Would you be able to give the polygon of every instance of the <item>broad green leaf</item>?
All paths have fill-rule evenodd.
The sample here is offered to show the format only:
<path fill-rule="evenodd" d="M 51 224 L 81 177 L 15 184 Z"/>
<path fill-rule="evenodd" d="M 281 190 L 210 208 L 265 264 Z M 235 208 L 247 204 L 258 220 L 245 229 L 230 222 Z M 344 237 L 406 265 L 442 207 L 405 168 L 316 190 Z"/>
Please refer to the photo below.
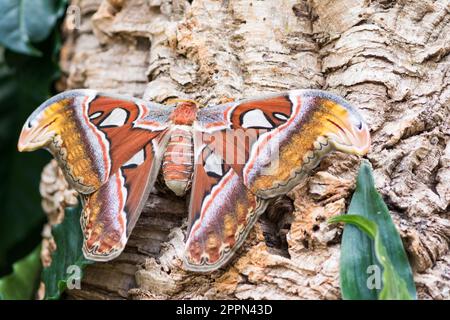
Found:
<path fill-rule="evenodd" d="M 329 223 L 335 223 L 342 222 L 352 224 L 356 226 L 367 234 L 374 242 L 375 253 L 378 261 L 383 266 L 383 274 L 382 278 L 383 287 L 379 295 L 379 300 L 411 300 L 413 299 L 408 290 L 405 280 L 401 278 L 394 267 L 385 247 L 382 242 L 378 226 L 372 221 L 362 216 L 346 214 L 348 215 L 343 215 L 334 217 L 329 220 Z"/>
<path fill-rule="evenodd" d="M 11 50 L 19 53 L 37 56 L 42 53 L 32 45 L 32 43 L 41 42 L 49 36 L 56 23 L 57 19 L 61 17 L 64 12 L 64 8 L 66 4 L 66 0 L 0 0 L 0 44 Z"/>
<path fill-rule="evenodd" d="M 35 291 L 37 287 L 40 273 L 41 271 L 40 246 L 38 246 L 27 256 L 13 265 L 13 272 L 9 275 L 0 278 L 0 299 L 7 300 L 26 300 L 33 299 Z"/>
<path fill-rule="evenodd" d="M 49 97 L 51 85 L 59 71 L 49 55 L 39 58 L 20 55 L 7 51 L 5 59 L 0 59 L 0 160 L 1 164 L 0 169 L 0 223 L 0 275 L 11 271 L 7 268 L 15 261 L 20 259 L 36 246 L 41 240 L 40 234 L 45 218 L 41 208 L 41 198 L 39 192 L 40 174 L 44 165 L 49 161 L 50 156 L 47 152 L 21 153 L 17 152 L 17 141 L 23 124 L 27 118 L 36 107 Z M 54 45 L 52 40 L 47 42 L 47 47 L 41 47 L 45 53 Z"/>
<path fill-rule="evenodd" d="M 364 160 L 359 171 L 355 193 L 353 194 L 348 211 L 349 214 L 356 214 L 366 218 L 374 222 L 378 228 L 380 236 L 380 244 L 386 249 L 387 255 L 400 278 L 404 280 L 406 284 L 411 297 L 416 298 L 416 291 L 412 271 L 403 246 L 401 239 L 395 226 L 392 220 L 388 209 L 381 196 L 377 191 L 375 187 L 370 163 Z M 370 299 L 375 300 L 379 298 L 381 293 L 379 289 L 374 288 L 370 289 L 367 285 L 368 273 L 369 268 L 376 265 L 382 268 L 377 258 L 373 241 L 363 232 L 353 225 L 345 225 L 341 247 L 340 270 L 341 293 L 344 299 Z"/>
<path fill-rule="evenodd" d="M 42 276 L 42 280 L 45 285 L 45 299 L 58 299 L 67 287 L 68 283 L 74 283 L 81 280 L 84 267 L 92 262 L 84 258 L 82 251 L 83 236 L 80 225 L 80 220 L 81 210 L 78 206 L 77 208 L 67 208 L 65 211 L 65 217 L 62 223 L 54 227 L 52 232 L 57 248 L 52 255 L 52 262 L 50 266 L 43 269 Z"/>

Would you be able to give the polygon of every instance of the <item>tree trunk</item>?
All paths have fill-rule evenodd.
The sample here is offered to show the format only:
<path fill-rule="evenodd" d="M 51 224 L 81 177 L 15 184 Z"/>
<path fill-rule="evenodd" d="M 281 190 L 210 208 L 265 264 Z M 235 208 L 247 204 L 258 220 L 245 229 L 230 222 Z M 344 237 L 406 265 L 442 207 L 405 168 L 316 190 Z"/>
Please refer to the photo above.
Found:
<path fill-rule="evenodd" d="M 359 109 L 370 126 L 373 142 L 368 158 L 374 167 L 377 188 L 382 194 L 398 227 L 413 268 L 420 298 L 450 299 L 450 211 L 450 55 L 450 6 L 448 0 L 272 0 L 129 0 L 80 0 L 71 2 L 81 8 L 81 27 L 67 31 L 61 56 L 61 65 L 66 75 L 67 88 L 94 88 L 102 91 L 128 94 L 159 102 L 171 97 L 187 97 L 203 103 L 217 103 L 229 98 L 240 98 L 300 88 L 322 88 L 343 96 Z M 95 264 L 87 268 L 81 290 L 67 291 L 68 298 L 83 299 L 125 298 L 130 299 L 214 298 L 237 299 L 340 299 L 339 280 L 340 227 L 326 225 L 329 217 L 345 212 L 348 200 L 353 190 L 359 158 L 336 152 L 326 158 L 311 177 L 267 210 L 231 263 L 226 267 L 207 275 L 186 272 L 180 267 L 186 229 L 187 201 L 158 188 L 152 193 L 123 254 L 112 262 Z"/>

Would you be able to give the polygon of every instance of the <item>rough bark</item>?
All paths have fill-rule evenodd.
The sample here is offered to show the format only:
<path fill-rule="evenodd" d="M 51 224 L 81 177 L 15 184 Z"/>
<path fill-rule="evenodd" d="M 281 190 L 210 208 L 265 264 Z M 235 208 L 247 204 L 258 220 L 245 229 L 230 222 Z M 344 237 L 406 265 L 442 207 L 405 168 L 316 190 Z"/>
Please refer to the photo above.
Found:
<path fill-rule="evenodd" d="M 374 167 L 377 186 L 388 205 L 399 229 L 414 270 L 420 298 L 450 299 L 450 219 L 450 87 L 450 6 L 448 0 L 327 0 L 222 0 L 138 0 L 122 1 L 79 0 L 72 3 L 81 7 L 82 24 L 79 30 L 67 30 L 61 60 L 68 88 L 84 87 L 129 94 L 160 102 L 172 97 L 187 97 L 205 103 L 218 103 L 224 99 L 248 97 L 263 93 L 299 88 L 322 88 L 344 96 L 361 110 L 371 129 L 374 144 L 368 157 Z M 311 177 L 268 210 L 230 265 L 209 275 L 200 275 L 183 271 L 181 263 L 186 227 L 186 201 L 157 188 L 151 196 L 123 254 L 111 263 L 98 263 L 88 267 L 80 290 L 68 291 L 68 298 L 83 299 L 129 298 L 133 299 L 206 298 L 340 299 L 338 272 L 341 228 L 327 225 L 325 221 L 331 216 L 344 212 L 353 188 L 359 161 L 356 157 L 336 153 L 326 158 Z"/>

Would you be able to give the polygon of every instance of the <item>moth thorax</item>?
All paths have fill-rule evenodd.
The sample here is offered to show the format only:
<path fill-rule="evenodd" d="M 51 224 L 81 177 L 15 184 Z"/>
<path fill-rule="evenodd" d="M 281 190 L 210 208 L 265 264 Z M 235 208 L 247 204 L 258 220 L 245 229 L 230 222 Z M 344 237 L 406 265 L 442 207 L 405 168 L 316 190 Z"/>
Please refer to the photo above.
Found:
<path fill-rule="evenodd" d="M 197 105 L 195 102 L 191 101 L 180 101 L 177 106 L 170 116 L 170 119 L 174 124 L 179 125 L 192 125 L 196 118 L 197 112 Z"/>
<path fill-rule="evenodd" d="M 162 170 L 164 179 L 167 186 L 178 196 L 183 196 L 189 187 L 192 176 L 193 170 L 194 157 L 192 132 L 189 129 L 177 128 L 171 131 L 171 135 L 163 159 Z"/>

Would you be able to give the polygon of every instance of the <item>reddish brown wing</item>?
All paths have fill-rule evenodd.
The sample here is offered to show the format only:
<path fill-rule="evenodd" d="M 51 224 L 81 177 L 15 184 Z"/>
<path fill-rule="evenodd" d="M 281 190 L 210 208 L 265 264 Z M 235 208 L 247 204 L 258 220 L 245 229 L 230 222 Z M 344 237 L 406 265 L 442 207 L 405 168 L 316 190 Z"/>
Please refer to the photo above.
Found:
<path fill-rule="evenodd" d="M 194 140 L 196 159 L 190 202 L 188 239 L 186 244 L 185 265 L 187 269 L 202 272 L 214 270 L 225 264 L 240 247 L 259 216 L 263 213 L 267 205 L 266 201 L 258 198 L 244 185 L 243 172 L 245 165 L 249 159 L 252 147 L 265 132 L 284 123 L 291 113 L 291 104 L 287 96 L 276 96 L 263 100 L 234 103 L 200 110 Z M 258 108 L 265 107 L 268 116 L 265 116 Z"/>
<path fill-rule="evenodd" d="M 83 249 L 85 256 L 93 260 L 99 260 L 103 261 L 112 259 L 121 253 L 131 232 L 134 227 L 158 173 L 163 149 L 166 142 L 165 131 L 165 124 L 159 122 L 157 117 L 151 115 L 155 110 L 133 101 L 119 100 L 113 97 L 99 96 L 90 103 L 88 113 L 91 122 L 104 133 L 110 149 L 110 170 L 114 173 L 100 189 L 87 197 L 82 222 L 85 238 Z"/>
<path fill-rule="evenodd" d="M 255 194 L 262 198 L 272 198 L 286 193 L 301 181 L 313 168 L 317 166 L 323 156 L 334 150 L 355 154 L 366 154 L 370 145 L 370 138 L 369 131 L 361 116 L 350 104 L 343 99 L 328 92 L 317 90 L 296 90 L 283 94 L 244 101 L 200 110 L 197 129 L 210 135 L 223 135 L 223 131 L 240 131 L 244 137 L 252 136 L 252 131 L 258 131 L 257 137 L 253 139 L 250 148 L 245 147 L 235 144 L 237 154 L 242 154 L 238 160 L 227 160 L 242 177 L 245 185 Z M 224 156 L 229 156 L 229 152 L 225 151 Z"/>
<path fill-rule="evenodd" d="M 81 223 L 85 238 L 83 249 L 84 255 L 91 260 L 100 261 L 107 261 L 113 259 L 121 253 L 134 227 L 153 184 L 159 171 L 160 157 L 157 153 L 159 147 L 157 139 L 149 142 L 133 157 L 113 174 L 105 184 L 92 194 L 84 196 L 84 208 Z"/>
<path fill-rule="evenodd" d="M 283 94 L 242 101 L 200 110 L 195 126 L 197 141 L 195 148 L 199 150 L 195 167 L 190 208 L 190 230 L 187 243 L 186 266 L 189 270 L 206 271 L 215 269 L 226 263 L 240 246 L 259 215 L 263 212 L 269 199 L 287 193 L 316 166 L 324 155 L 335 149 L 356 154 L 363 154 L 367 151 L 370 141 L 367 127 L 356 111 L 344 100 L 329 93 L 315 90 L 299 90 Z M 220 165 L 215 164 L 209 159 L 215 159 Z"/>
<path fill-rule="evenodd" d="M 189 236 L 186 244 L 185 267 L 190 270 L 202 272 L 214 270 L 227 263 L 234 253 L 241 245 L 259 216 L 266 209 L 266 202 L 258 199 L 245 187 L 241 178 L 230 165 L 226 165 L 221 158 L 206 145 L 195 145 L 196 159 L 189 211 Z M 193 139 L 199 143 L 199 135 Z"/>
<path fill-rule="evenodd" d="M 166 142 L 167 121 L 171 112 L 171 108 L 128 97 L 100 94 L 92 90 L 75 90 L 62 93 L 43 103 L 29 118 L 23 128 L 19 143 L 19 150 L 30 151 L 42 147 L 49 149 L 58 161 L 69 183 L 84 196 L 84 208 L 81 222 L 85 234 L 84 253 L 91 260 L 110 260 L 121 252 L 131 231 L 135 224 L 159 168 L 161 154 Z"/>

